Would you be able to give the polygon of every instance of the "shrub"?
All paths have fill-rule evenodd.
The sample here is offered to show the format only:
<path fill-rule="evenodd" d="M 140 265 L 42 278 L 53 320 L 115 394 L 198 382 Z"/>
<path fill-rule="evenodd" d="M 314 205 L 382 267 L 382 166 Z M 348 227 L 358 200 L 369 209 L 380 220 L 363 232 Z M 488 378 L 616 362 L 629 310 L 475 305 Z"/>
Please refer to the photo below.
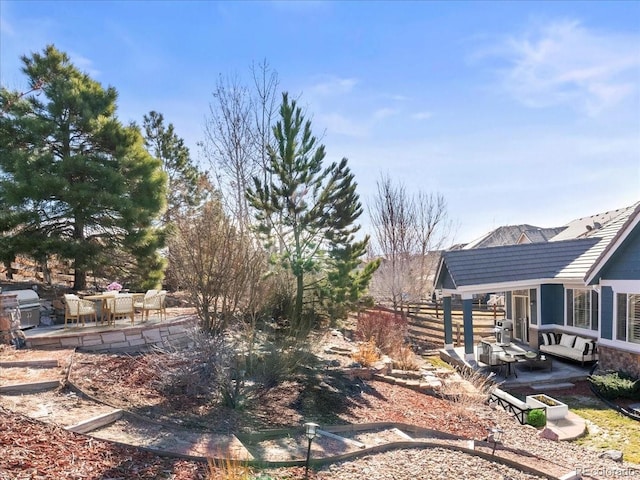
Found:
<path fill-rule="evenodd" d="M 409 346 L 405 345 L 401 345 L 392 352 L 391 351 L 390 355 L 392 359 L 393 368 L 404 370 L 410 370 L 415 371 L 419 370 L 420 366 L 418 362 L 415 354 Z"/>
<path fill-rule="evenodd" d="M 546 424 L 546 413 L 542 410 L 530 410 L 527 415 L 527 423 L 532 426 L 536 428 L 543 428 Z"/>
<path fill-rule="evenodd" d="M 360 364 L 365 367 L 369 367 L 379 360 L 380 356 L 377 348 L 375 343 L 372 339 L 367 342 L 361 343 L 359 346 L 357 351 L 352 355 L 352 359 Z"/>
<path fill-rule="evenodd" d="M 607 399 L 625 398 L 632 399 L 640 399 L 640 379 L 635 379 L 630 376 L 620 372 L 611 372 L 606 374 L 590 376 L 589 380 L 600 394 Z"/>
<path fill-rule="evenodd" d="M 218 459 L 208 458 L 209 480 L 251 480 L 253 476 L 250 468 L 243 464 L 232 459 L 226 458 Z"/>
<path fill-rule="evenodd" d="M 401 314 L 379 310 L 369 311 L 361 312 L 358 317 L 356 332 L 356 338 L 362 341 L 366 341 L 373 340 L 377 346 L 383 353 L 388 354 L 392 353 L 394 349 L 403 344 L 407 329 L 407 320 L 405 316 Z"/>

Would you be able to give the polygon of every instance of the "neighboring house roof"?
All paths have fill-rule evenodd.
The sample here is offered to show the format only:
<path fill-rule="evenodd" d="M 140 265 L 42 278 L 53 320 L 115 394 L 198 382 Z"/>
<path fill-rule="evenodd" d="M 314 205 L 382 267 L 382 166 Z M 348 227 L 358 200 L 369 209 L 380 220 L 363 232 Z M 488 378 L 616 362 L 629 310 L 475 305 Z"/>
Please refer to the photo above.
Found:
<path fill-rule="evenodd" d="M 617 214 L 599 228 L 590 230 L 581 238 L 566 240 L 444 252 L 436 276 L 437 287 L 462 291 L 472 291 L 474 287 L 490 288 L 503 284 L 531 284 L 539 282 L 587 282 L 587 275 L 599 261 L 609 250 L 608 248 L 626 226 L 640 215 L 640 203 L 630 207 L 616 210 Z"/>
<path fill-rule="evenodd" d="M 518 244 L 524 232 L 533 232 L 541 229 L 535 226 L 524 224 L 522 225 L 511 225 L 499 227 L 496 229 L 469 243 L 462 248 L 465 249 L 471 249 Z"/>
<path fill-rule="evenodd" d="M 554 237 L 563 231 L 567 227 L 556 227 L 552 228 L 539 228 L 528 230 L 523 231 L 517 243 L 519 244 L 528 243 L 532 243 L 547 242 Z"/>

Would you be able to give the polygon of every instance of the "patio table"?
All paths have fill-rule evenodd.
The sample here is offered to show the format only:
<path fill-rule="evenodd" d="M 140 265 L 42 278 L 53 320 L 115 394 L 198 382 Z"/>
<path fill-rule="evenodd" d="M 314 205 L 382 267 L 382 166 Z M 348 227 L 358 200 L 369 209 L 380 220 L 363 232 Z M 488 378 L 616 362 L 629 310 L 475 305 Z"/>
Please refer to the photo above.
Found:
<path fill-rule="evenodd" d="M 82 296 L 83 299 L 92 301 L 96 303 L 96 307 L 100 306 L 99 307 L 99 312 L 100 324 L 104 323 L 104 319 L 108 321 L 108 314 L 107 301 L 109 298 L 113 298 L 113 293 L 106 293 L 94 294 L 86 295 Z M 98 308 L 95 309 L 98 310 Z"/>
<path fill-rule="evenodd" d="M 531 358 L 524 357 L 523 361 L 520 363 L 528 367 L 530 372 L 534 369 L 547 369 L 552 372 L 552 360 L 549 356 L 539 355 L 537 357 Z"/>
<path fill-rule="evenodd" d="M 517 374 L 515 368 L 512 369 L 512 365 L 519 361 L 519 358 L 513 355 L 505 353 L 502 353 L 498 355 L 499 360 L 506 366 L 506 371 L 505 378 L 507 378 L 513 374 L 517 379 Z"/>

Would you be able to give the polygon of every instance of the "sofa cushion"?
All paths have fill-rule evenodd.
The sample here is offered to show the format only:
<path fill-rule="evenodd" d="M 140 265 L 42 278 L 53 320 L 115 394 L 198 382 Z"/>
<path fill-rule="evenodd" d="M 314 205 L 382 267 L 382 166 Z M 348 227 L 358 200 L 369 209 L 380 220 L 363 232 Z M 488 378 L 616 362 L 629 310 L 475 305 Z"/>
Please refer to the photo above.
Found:
<path fill-rule="evenodd" d="M 546 353 L 563 357 L 578 361 L 582 361 L 582 353 L 573 348 L 560 345 L 551 345 L 547 346 L 541 346 L 539 351 Z"/>
<path fill-rule="evenodd" d="M 547 333 L 543 333 L 542 336 L 543 344 L 546 345 L 553 345 L 557 344 L 555 333 L 551 332 Z"/>
<path fill-rule="evenodd" d="M 576 335 L 571 335 L 564 333 L 561 336 L 560 340 L 559 345 L 564 346 L 571 348 L 573 347 L 576 337 Z"/>

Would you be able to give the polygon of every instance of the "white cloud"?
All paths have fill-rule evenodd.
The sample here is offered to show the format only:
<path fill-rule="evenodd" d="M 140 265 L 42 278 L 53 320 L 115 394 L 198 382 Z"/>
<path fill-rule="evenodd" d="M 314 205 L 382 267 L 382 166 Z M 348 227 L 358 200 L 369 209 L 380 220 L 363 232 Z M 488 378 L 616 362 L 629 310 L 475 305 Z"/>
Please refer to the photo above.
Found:
<path fill-rule="evenodd" d="M 69 52 L 68 54 L 70 58 L 72 63 L 81 71 L 87 74 L 94 79 L 100 76 L 101 72 L 97 69 L 93 67 L 93 61 L 86 57 L 74 52 Z"/>
<path fill-rule="evenodd" d="M 411 118 L 415 120 L 425 120 L 429 119 L 433 117 L 433 113 L 429 111 L 422 111 L 420 112 L 415 112 L 415 113 L 411 115 Z"/>
<path fill-rule="evenodd" d="M 374 120 L 381 120 L 398 114 L 398 110 L 397 109 L 387 108 L 383 108 L 376 110 L 373 115 Z"/>
<path fill-rule="evenodd" d="M 313 85 L 309 89 L 312 94 L 325 96 L 336 95 L 341 95 L 351 93 L 353 89 L 358 82 L 357 79 L 351 78 L 343 78 L 332 76 L 323 78 L 320 82 Z"/>
<path fill-rule="evenodd" d="M 637 80 L 640 73 L 640 35 L 599 32 L 587 28 L 577 21 L 556 21 L 519 35 L 510 37 L 493 52 L 504 58 L 509 66 L 503 72 L 503 86 L 518 100 L 529 107 L 546 107 L 558 105 L 567 105 L 593 116 L 617 104 L 637 91 Z"/>
<path fill-rule="evenodd" d="M 338 113 L 330 113 L 326 114 L 322 114 L 318 115 L 318 119 L 321 125 L 325 126 L 328 132 L 353 137 L 365 137 L 369 135 L 369 126 L 365 123 L 352 120 Z"/>
<path fill-rule="evenodd" d="M 15 31 L 11 24 L 4 18 L 0 18 L 0 34 L 4 35 L 13 36 L 15 35 Z"/>

